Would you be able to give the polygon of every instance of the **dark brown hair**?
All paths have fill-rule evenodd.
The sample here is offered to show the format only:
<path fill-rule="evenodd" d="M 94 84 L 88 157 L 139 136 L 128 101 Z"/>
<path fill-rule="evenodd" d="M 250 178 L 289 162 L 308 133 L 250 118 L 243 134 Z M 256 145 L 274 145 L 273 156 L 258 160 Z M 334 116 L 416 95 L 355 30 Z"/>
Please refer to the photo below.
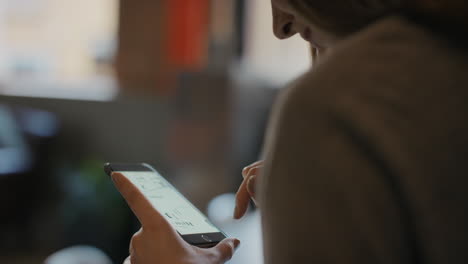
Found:
<path fill-rule="evenodd" d="M 311 22 L 335 34 L 340 35 L 351 33 L 357 31 L 366 25 L 382 17 L 393 14 L 404 14 L 409 16 L 418 17 L 418 19 L 443 27 L 456 28 L 464 28 L 468 26 L 468 0 L 289 0 L 292 6 L 306 18 Z"/>

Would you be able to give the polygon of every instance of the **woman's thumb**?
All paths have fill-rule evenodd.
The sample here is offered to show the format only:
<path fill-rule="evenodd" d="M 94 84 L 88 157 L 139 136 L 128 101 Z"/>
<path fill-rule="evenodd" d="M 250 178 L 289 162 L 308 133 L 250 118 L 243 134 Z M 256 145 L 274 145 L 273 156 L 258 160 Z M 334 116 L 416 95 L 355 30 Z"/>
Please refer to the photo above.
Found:
<path fill-rule="evenodd" d="M 239 246 L 241 242 L 237 239 L 233 238 L 228 238 L 221 241 L 221 242 L 216 245 L 214 249 L 219 253 L 220 260 L 221 262 L 225 262 L 231 259 L 234 254 L 234 253 Z"/>

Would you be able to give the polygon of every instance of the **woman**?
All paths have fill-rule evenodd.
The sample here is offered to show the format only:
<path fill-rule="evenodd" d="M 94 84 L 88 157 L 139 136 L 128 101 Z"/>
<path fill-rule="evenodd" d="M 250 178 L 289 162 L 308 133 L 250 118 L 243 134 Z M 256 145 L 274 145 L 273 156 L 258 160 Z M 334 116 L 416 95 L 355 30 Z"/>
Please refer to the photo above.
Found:
<path fill-rule="evenodd" d="M 258 200 L 261 206 L 265 263 L 468 263 L 468 181 L 465 175 L 468 156 L 468 86 L 468 52 L 463 38 L 468 21 L 468 4 L 460 0 L 272 0 L 275 35 L 282 39 L 299 33 L 317 49 L 320 59 L 313 70 L 296 81 L 284 92 L 276 106 L 268 132 L 265 150 L 265 165 L 260 174 L 261 162 L 244 170 L 245 180 L 238 193 L 236 218 L 243 216 L 249 198 L 254 194 L 256 180 L 251 175 L 261 175 Z M 223 263 L 231 257 L 240 241 L 228 239 L 211 249 L 199 249 L 186 244 L 160 215 L 155 212 L 121 175 L 114 174 L 116 184 L 142 223 L 143 228 L 131 241 L 129 263 Z"/>

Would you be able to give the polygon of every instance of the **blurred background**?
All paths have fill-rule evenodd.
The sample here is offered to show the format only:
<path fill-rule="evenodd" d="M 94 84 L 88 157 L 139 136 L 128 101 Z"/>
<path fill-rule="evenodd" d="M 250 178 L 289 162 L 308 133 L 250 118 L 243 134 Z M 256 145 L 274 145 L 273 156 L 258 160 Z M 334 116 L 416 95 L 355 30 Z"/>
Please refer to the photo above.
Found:
<path fill-rule="evenodd" d="M 307 43 L 296 37 L 283 41 L 276 40 L 272 34 L 270 1 L 262 0 L 0 0 L 0 263 L 41 263 L 53 253 L 68 247 L 84 245 L 101 250 L 114 263 L 121 263 L 128 253 L 128 243 L 131 236 L 138 228 L 138 223 L 103 171 L 102 166 L 106 161 L 150 163 L 227 233 L 242 240 L 242 247 L 231 263 L 261 263 L 261 246 L 258 214 L 253 209 L 243 221 L 232 221 L 233 195 L 241 181 L 241 169 L 260 158 L 264 131 L 271 106 L 280 88 L 311 67 Z"/>

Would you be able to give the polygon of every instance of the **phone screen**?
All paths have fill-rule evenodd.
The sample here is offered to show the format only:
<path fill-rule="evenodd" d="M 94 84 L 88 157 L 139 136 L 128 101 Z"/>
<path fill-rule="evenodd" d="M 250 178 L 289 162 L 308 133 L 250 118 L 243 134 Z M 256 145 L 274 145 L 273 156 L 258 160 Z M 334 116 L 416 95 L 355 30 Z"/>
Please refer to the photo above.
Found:
<path fill-rule="evenodd" d="M 152 171 L 119 171 L 125 176 L 144 194 L 151 203 L 171 224 L 181 235 L 212 233 L 222 232 L 217 228 L 195 207 L 183 196 L 166 180 L 156 172 Z"/>

